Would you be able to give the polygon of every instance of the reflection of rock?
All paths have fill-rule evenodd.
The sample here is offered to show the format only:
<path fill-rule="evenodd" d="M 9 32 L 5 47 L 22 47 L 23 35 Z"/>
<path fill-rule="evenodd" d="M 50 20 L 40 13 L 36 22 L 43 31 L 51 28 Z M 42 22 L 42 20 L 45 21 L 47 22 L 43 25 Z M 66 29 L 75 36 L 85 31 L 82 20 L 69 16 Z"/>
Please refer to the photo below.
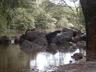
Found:
<path fill-rule="evenodd" d="M 51 43 L 50 47 L 49 45 L 48 48 L 45 50 L 48 52 L 54 54 L 56 53 L 58 49 L 56 45 L 57 44 Z"/>
<path fill-rule="evenodd" d="M 46 46 L 47 48 L 47 42 L 45 38 L 46 37 L 40 37 L 42 38 L 38 38 L 33 41 L 33 43 L 37 44 L 41 46 Z"/>
<path fill-rule="evenodd" d="M 32 42 L 25 40 L 24 40 L 22 44 L 20 46 L 22 50 L 27 52 L 30 53 L 35 51 L 39 52 L 37 51 L 45 51 L 46 50 L 46 46 L 42 46 Z"/>
<path fill-rule="evenodd" d="M 77 48 L 75 47 L 70 47 L 68 48 L 64 47 L 60 47 L 58 50 L 61 52 L 65 52 L 65 53 L 69 52 L 73 52 L 76 51 Z"/>

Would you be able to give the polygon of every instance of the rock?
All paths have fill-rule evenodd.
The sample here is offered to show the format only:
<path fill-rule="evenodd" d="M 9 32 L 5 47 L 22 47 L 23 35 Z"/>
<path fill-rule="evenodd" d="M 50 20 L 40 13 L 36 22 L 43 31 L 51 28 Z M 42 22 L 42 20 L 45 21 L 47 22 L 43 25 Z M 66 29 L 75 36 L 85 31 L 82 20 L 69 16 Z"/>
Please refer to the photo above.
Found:
<path fill-rule="evenodd" d="M 45 35 L 48 45 L 49 45 L 54 41 L 52 41 L 57 35 L 57 34 L 61 32 L 60 30 L 56 30 L 56 31 L 48 33 L 47 35 L 46 33 L 46 37 Z"/>
<path fill-rule="evenodd" d="M 85 49 L 86 47 L 86 42 L 84 41 L 78 41 L 76 44 L 77 47 L 80 48 Z"/>
<path fill-rule="evenodd" d="M 37 31 L 32 31 L 25 34 L 25 39 L 31 41 L 31 42 L 38 38 L 46 36 L 45 35 L 45 34 L 41 32 Z"/>
<path fill-rule="evenodd" d="M 73 59 L 77 61 L 82 59 L 83 58 L 83 54 L 81 53 L 74 53 L 76 54 L 72 54 L 74 55 L 70 57 L 74 58 Z"/>
<path fill-rule="evenodd" d="M 65 43 L 66 42 L 75 42 L 79 41 L 80 37 L 81 36 L 79 36 L 81 32 L 79 31 L 81 30 L 68 28 L 63 28 L 62 31 L 63 32 L 61 32 L 54 37 L 52 41 L 52 42 L 58 44 L 56 45 L 60 45 L 61 43 L 61 45 Z"/>
<path fill-rule="evenodd" d="M 41 46 L 43 46 L 47 47 L 47 42 L 45 38 L 46 37 L 40 37 L 42 38 L 38 38 L 33 41 L 33 43 L 35 43 Z"/>
<path fill-rule="evenodd" d="M 86 33 L 82 33 L 80 36 L 80 39 L 84 41 L 86 41 Z"/>
<path fill-rule="evenodd" d="M 0 39 L 0 44 L 3 45 L 9 45 L 11 42 L 10 38 L 6 36 L 1 36 Z"/>
<path fill-rule="evenodd" d="M 45 46 L 41 46 L 32 42 L 25 40 L 24 40 L 20 46 L 22 50 L 27 52 L 28 53 L 34 52 L 37 51 L 35 52 L 41 51 L 45 51 L 46 49 L 46 47 Z"/>
<path fill-rule="evenodd" d="M 59 45 L 66 44 L 66 42 L 71 42 L 72 40 L 73 33 L 69 32 L 63 32 L 61 33 L 55 37 L 53 38 L 52 42 L 55 43 L 57 44 L 55 45 Z"/>

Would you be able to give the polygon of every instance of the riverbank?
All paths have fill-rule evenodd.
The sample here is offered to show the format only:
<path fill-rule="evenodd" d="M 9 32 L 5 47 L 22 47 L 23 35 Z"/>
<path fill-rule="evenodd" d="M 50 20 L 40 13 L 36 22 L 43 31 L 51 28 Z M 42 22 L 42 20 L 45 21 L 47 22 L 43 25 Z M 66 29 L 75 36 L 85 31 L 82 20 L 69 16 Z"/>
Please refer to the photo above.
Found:
<path fill-rule="evenodd" d="M 87 62 L 78 64 L 73 64 L 63 65 L 58 67 L 57 70 L 53 71 L 56 72 L 96 72 L 96 62 Z"/>

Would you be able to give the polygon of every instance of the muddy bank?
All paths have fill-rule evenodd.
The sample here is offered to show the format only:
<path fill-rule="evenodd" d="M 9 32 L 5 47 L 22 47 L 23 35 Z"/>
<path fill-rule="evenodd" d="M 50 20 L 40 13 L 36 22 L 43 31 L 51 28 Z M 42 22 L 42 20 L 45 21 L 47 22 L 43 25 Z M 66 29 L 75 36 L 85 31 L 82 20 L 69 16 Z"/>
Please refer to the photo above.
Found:
<path fill-rule="evenodd" d="M 53 71 L 54 72 L 96 72 L 96 62 L 82 62 L 84 63 L 77 64 L 73 64 L 63 65 L 58 67 L 57 70 Z"/>

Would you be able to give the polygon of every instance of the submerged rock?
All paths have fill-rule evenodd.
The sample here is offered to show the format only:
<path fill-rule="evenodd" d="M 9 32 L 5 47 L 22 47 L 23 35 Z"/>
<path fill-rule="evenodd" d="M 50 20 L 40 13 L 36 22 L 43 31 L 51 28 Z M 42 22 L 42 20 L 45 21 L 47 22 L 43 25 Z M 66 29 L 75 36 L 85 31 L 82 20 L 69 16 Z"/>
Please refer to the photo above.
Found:
<path fill-rule="evenodd" d="M 72 54 L 74 55 L 70 57 L 74 58 L 73 59 L 77 61 L 82 59 L 83 58 L 83 54 L 81 53 L 74 53 L 76 54 Z"/>

